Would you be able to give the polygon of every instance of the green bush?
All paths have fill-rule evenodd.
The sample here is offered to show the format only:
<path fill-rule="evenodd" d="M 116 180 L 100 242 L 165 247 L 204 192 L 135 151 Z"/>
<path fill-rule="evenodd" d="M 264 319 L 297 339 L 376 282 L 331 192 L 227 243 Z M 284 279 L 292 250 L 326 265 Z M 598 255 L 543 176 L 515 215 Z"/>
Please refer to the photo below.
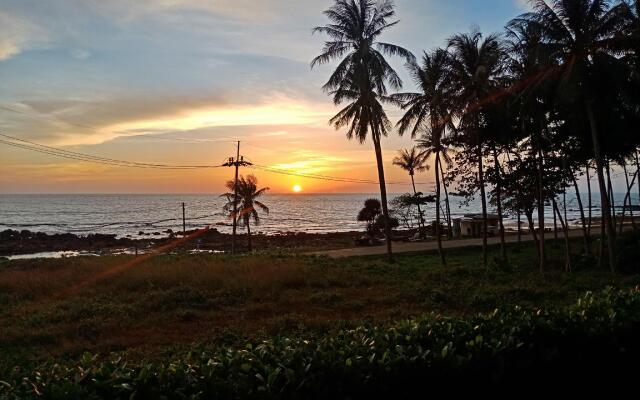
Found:
<path fill-rule="evenodd" d="M 119 358 L 101 362 L 95 355 L 87 354 L 74 365 L 46 364 L 28 372 L 17 367 L 0 376 L 0 398 L 90 399 L 105 398 L 114 399 L 313 398 L 403 398 L 415 393 L 430 394 L 439 389 L 447 389 L 449 393 L 468 390 L 476 391 L 512 386 L 528 391 L 532 384 L 575 386 L 579 381 L 582 388 L 595 382 L 606 383 L 616 379 L 618 386 L 631 381 L 637 370 L 635 364 L 640 351 L 637 338 L 640 331 L 640 289 L 617 290 L 611 288 L 597 294 L 587 293 L 574 305 L 561 310 L 527 310 L 516 306 L 463 319 L 446 318 L 435 315 L 400 322 L 388 327 L 364 326 L 313 339 L 281 337 L 235 349 L 222 347 L 211 353 L 192 354 L 170 363 L 146 363 L 131 364 Z"/>

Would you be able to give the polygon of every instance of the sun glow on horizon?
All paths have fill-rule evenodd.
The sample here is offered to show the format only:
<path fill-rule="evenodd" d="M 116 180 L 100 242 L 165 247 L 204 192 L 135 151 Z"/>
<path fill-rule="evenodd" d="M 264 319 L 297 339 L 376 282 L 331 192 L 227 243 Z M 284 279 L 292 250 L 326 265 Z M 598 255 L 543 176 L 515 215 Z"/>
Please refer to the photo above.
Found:
<path fill-rule="evenodd" d="M 298 184 L 297 184 L 292 187 L 292 190 L 294 193 L 298 193 L 302 192 L 302 187 Z"/>

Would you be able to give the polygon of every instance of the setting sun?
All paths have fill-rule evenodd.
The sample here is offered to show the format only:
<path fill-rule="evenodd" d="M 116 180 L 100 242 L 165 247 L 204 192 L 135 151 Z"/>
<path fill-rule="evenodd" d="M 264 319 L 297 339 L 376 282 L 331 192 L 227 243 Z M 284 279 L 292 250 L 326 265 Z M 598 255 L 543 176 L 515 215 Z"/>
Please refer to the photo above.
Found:
<path fill-rule="evenodd" d="M 299 185 L 297 184 L 293 186 L 292 190 L 293 192 L 298 193 L 302 191 L 302 187 Z"/>

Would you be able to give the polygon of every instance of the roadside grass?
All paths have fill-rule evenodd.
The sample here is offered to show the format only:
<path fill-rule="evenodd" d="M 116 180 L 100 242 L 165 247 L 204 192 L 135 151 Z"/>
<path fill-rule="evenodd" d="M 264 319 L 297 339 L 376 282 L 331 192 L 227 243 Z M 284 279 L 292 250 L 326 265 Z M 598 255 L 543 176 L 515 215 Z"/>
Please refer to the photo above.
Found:
<path fill-rule="evenodd" d="M 280 334 L 318 335 L 363 323 L 386 324 L 396 320 L 433 312 L 454 316 L 490 311 L 497 307 L 514 304 L 531 307 L 554 307 L 570 304 L 587 290 L 598 290 L 608 285 L 626 287 L 640 284 L 640 275 L 613 276 L 587 259 L 572 273 L 564 273 L 563 247 L 560 241 L 549 245 L 549 270 L 543 276 L 538 272 L 535 252 L 530 243 L 509 245 L 509 265 L 493 262 L 489 269 L 482 268 L 479 248 L 466 248 L 447 251 L 448 267 L 441 267 L 436 252 L 398 255 L 391 265 L 379 257 L 336 259 L 269 253 L 239 256 L 217 255 L 165 255 L 152 258 L 112 276 L 106 273 L 131 261 L 133 256 L 90 257 L 42 260 L 3 261 L 0 266 L 0 367 L 35 362 L 49 358 L 75 357 L 85 351 L 104 353 L 116 351 L 147 358 L 163 358 L 167 353 L 184 352 L 221 343 L 228 344 Z M 105 279 L 93 282 L 100 274 L 107 274 Z M 499 252 L 497 247 L 491 247 L 492 257 Z M 577 240 L 573 249 L 581 248 Z"/>

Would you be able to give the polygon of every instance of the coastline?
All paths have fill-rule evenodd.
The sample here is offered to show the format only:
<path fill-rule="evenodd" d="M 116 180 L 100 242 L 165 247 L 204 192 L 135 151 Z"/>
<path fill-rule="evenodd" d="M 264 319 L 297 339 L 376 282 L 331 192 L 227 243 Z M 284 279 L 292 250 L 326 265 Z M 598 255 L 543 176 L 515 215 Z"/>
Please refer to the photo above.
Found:
<path fill-rule="evenodd" d="M 111 234 L 98 234 L 78 235 L 70 233 L 58 234 L 50 234 L 25 230 L 5 230 L 0 232 L 0 257 L 36 254 L 48 252 L 81 252 L 91 255 L 132 254 L 136 252 L 143 253 L 153 248 L 183 237 L 182 233 L 177 234 L 173 233 L 163 237 L 122 238 Z M 260 233 L 252 235 L 253 246 L 260 250 L 308 251 L 354 247 L 354 237 L 361 236 L 363 232 L 353 231 L 347 232 L 315 233 L 285 232 L 278 234 L 264 234 Z M 231 235 L 219 232 L 216 228 L 212 228 L 197 239 L 193 239 L 180 246 L 179 250 L 202 252 L 229 252 L 231 248 Z M 237 244 L 242 252 L 246 249 L 246 234 L 238 234 Z M 195 230 L 186 231 L 186 235 L 193 234 Z"/>
<path fill-rule="evenodd" d="M 197 230 L 187 230 L 184 235 L 180 232 L 166 231 L 163 236 L 152 236 L 146 235 L 139 238 L 123 237 L 113 234 L 92 233 L 85 235 L 66 233 L 53 234 L 26 230 L 8 230 L 0 231 L 0 257 L 22 258 L 32 258 L 41 257 L 45 258 L 81 255 L 91 255 L 95 256 L 125 254 L 143 254 L 153 249 L 197 232 Z M 263 250 L 307 253 L 377 246 L 356 246 L 356 239 L 361 237 L 365 232 L 355 231 L 314 233 L 296 232 L 262 233 L 252 234 L 252 242 L 255 250 Z M 216 227 L 211 227 L 207 232 L 176 247 L 175 251 L 198 253 L 225 253 L 231 251 L 232 234 L 220 232 Z M 247 234 L 239 233 L 236 242 L 240 252 L 245 252 L 247 247 Z M 397 238 L 393 241 L 406 242 L 413 232 L 405 230 L 396 230 Z M 592 222 L 591 234 L 599 232 L 599 219 Z M 516 236 L 517 232 L 515 228 L 507 227 L 506 236 Z M 570 231 L 578 231 L 582 229 L 580 224 L 569 224 Z M 454 241 L 474 240 L 474 237 L 461 237 Z M 553 235 L 552 225 L 546 228 L 547 235 Z M 528 230 L 523 227 L 522 236 L 529 235 Z M 563 236 L 560 228 L 557 232 L 559 239 Z M 627 219 L 624 226 L 631 225 L 631 220 Z M 436 240 L 432 238 L 422 242 L 430 242 Z M 640 218 L 636 217 L 636 222 L 640 222 Z"/>

